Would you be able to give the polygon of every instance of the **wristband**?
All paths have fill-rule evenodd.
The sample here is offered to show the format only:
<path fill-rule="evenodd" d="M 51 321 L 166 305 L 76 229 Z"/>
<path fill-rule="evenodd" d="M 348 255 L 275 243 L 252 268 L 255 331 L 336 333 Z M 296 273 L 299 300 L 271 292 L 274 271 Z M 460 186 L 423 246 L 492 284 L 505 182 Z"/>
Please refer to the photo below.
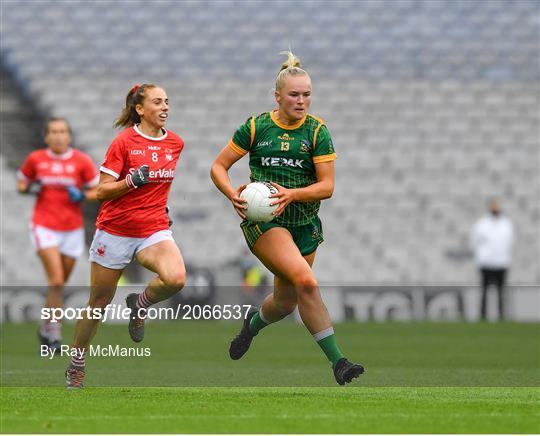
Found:
<path fill-rule="evenodd" d="M 131 174 L 128 174 L 125 179 L 126 185 L 127 185 L 129 189 L 136 189 L 139 187 L 135 185 L 134 185 Z"/>

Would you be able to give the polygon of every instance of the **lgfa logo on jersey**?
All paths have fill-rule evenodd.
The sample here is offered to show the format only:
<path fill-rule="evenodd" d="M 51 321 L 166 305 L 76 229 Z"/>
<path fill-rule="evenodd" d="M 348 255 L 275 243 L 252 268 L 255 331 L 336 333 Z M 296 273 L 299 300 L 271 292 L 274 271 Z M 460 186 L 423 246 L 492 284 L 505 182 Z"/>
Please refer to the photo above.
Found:
<path fill-rule="evenodd" d="M 260 141 L 252 148 L 255 149 L 260 148 L 267 147 L 272 145 L 272 140 L 268 140 L 264 141 Z"/>

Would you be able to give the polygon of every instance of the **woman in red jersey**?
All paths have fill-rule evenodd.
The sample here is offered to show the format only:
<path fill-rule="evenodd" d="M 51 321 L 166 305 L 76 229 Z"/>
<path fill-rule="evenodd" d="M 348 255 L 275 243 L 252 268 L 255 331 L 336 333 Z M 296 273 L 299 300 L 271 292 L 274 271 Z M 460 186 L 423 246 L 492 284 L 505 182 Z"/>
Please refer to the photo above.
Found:
<path fill-rule="evenodd" d="M 30 237 L 32 244 L 42 263 L 47 276 L 48 288 L 45 303 L 45 308 L 61 308 L 63 304 L 63 288 L 84 248 L 84 232 L 81 205 L 82 200 L 96 200 L 96 188 L 99 176 L 94 163 L 88 155 L 71 147 L 72 138 L 70 126 L 64 118 L 52 118 L 47 121 L 44 140 L 47 148 L 34 151 L 27 157 L 18 172 L 17 190 L 21 193 L 37 195 L 30 228 Z M 61 346 L 61 323 L 44 320 L 38 332 L 42 346 L 47 346 L 58 351 Z"/>
<path fill-rule="evenodd" d="M 97 228 L 90 250 L 91 272 L 91 291 L 88 305 L 92 314 L 105 308 L 111 301 L 115 293 L 118 281 L 125 267 L 135 258 L 142 265 L 157 274 L 141 294 L 130 294 L 126 299 L 127 306 L 131 309 L 129 332 L 133 341 L 140 342 L 144 334 L 144 314 L 150 305 L 166 299 L 181 290 L 185 284 L 186 272 L 182 255 L 172 236 L 166 206 L 178 159 L 184 145 L 183 141 L 178 135 L 164 128 L 168 115 L 168 98 L 164 89 L 152 84 L 135 85 L 128 93 L 125 106 L 115 123 L 115 127 L 126 127 L 113 141 L 109 147 L 100 169 L 101 173 L 96 197 L 103 202 L 96 223 Z M 85 371 L 85 352 L 96 331 L 99 319 L 93 319 L 86 314 L 83 319 L 78 321 L 75 330 L 71 362 L 66 372 L 67 388 L 82 388 Z"/>

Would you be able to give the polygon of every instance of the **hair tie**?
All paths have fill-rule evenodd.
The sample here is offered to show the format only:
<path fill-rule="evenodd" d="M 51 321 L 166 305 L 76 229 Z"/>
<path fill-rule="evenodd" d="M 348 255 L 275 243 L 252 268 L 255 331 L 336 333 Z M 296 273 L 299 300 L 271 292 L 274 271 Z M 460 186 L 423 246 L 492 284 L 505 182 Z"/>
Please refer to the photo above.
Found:
<path fill-rule="evenodd" d="M 138 90 L 140 86 L 139 84 L 135 84 L 133 88 L 132 87 L 132 92 L 133 94 L 137 93 Z"/>

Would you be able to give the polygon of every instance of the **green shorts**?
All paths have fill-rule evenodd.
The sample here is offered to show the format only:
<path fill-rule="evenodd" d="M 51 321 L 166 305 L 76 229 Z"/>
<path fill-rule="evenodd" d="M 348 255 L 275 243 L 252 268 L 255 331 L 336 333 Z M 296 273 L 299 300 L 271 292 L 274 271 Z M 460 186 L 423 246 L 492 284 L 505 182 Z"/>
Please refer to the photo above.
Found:
<path fill-rule="evenodd" d="M 246 220 L 242 222 L 240 226 L 242 230 L 247 243 L 251 251 L 253 251 L 253 247 L 260 236 L 265 232 L 274 227 L 282 227 L 287 229 L 291 234 L 296 245 L 303 256 L 313 253 L 324 240 L 321 220 L 316 216 L 312 221 L 307 224 L 299 226 L 289 226 L 273 222 L 265 223 L 256 223 Z"/>

